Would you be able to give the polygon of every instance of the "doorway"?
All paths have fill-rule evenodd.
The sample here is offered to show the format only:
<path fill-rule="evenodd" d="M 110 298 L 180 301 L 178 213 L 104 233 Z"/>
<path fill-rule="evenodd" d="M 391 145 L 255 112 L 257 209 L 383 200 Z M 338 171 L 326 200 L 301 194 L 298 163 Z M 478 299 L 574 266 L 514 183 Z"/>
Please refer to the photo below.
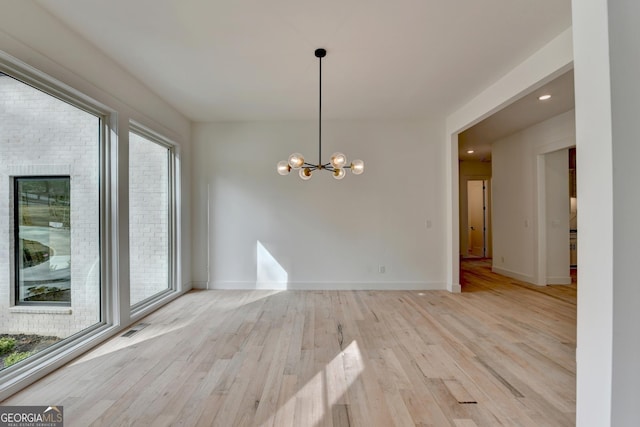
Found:
<path fill-rule="evenodd" d="M 577 234 L 577 230 L 571 224 L 571 218 L 578 213 L 572 210 L 572 183 L 571 162 L 571 148 L 559 148 L 561 149 L 540 154 L 538 160 L 540 166 L 538 180 L 538 217 L 537 221 L 539 225 L 538 244 L 538 263 L 537 285 L 549 285 L 558 284 L 567 285 L 572 283 L 571 264 L 572 243 L 571 238 L 572 230 Z M 570 139 L 563 144 L 571 143 Z"/>
<path fill-rule="evenodd" d="M 467 252 L 465 256 L 469 258 L 486 258 L 488 255 L 488 199 L 488 180 L 469 180 L 467 183 L 467 217 L 468 223 L 467 238 Z"/>

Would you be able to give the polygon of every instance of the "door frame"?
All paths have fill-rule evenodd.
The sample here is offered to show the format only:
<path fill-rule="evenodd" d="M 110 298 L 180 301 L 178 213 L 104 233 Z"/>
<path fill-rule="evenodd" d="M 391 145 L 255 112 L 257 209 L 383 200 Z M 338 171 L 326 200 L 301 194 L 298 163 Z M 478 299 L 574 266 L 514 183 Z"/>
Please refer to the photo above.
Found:
<path fill-rule="evenodd" d="M 490 197 L 491 175 L 481 174 L 479 175 L 467 175 L 459 177 L 460 187 L 461 191 L 458 193 L 460 210 L 459 223 L 460 231 L 464 227 L 467 231 L 469 226 L 468 221 L 468 195 L 467 188 L 469 181 L 487 181 L 488 189 L 488 205 L 489 214 L 485 213 L 485 218 L 486 222 L 485 227 L 485 252 L 492 252 L 488 250 L 488 243 L 492 233 L 488 232 L 491 227 L 491 195 Z M 462 251 L 462 233 L 459 233 L 458 240 L 459 256 L 464 257 Z"/>
<path fill-rule="evenodd" d="M 547 286 L 547 226 L 546 203 L 546 191 L 547 189 L 545 176 L 546 162 L 546 154 L 575 147 L 575 137 L 571 138 L 564 138 L 554 142 L 538 148 L 536 152 L 536 205 L 537 203 L 536 215 L 537 237 L 534 242 L 535 250 L 535 284 L 542 286 Z"/>

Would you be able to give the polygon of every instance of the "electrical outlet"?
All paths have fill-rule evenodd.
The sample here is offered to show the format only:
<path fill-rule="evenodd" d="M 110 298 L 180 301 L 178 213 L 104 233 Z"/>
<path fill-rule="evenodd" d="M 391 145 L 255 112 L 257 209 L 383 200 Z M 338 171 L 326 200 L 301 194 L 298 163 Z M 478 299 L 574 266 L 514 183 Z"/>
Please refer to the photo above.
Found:
<path fill-rule="evenodd" d="M 384 265 L 380 265 L 379 268 L 379 273 L 385 273 L 386 269 Z"/>
<path fill-rule="evenodd" d="M 502 256 L 500 257 L 501 263 L 504 263 L 504 257 Z"/>

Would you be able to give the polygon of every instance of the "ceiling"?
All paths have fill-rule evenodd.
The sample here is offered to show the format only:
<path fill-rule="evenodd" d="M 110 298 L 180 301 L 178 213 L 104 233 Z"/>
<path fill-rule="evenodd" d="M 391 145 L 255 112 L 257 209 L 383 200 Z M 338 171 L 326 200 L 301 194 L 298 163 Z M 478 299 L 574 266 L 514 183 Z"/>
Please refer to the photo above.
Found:
<path fill-rule="evenodd" d="M 541 122 L 557 115 L 573 109 L 575 104 L 574 93 L 574 81 L 573 70 L 570 70 L 557 78 L 528 94 L 470 128 L 459 134 L 459 160 L 470 160 L 491 161 L 491 143 L 519 131 Z M 551 95 L 551 99 L 539 100 L 539 96 L 546 94 Z M 473 149 L 473 153 L 466 152 Z"/>
<path fill-rule="evenodd" d="M 312 52 L 323 46 L 329 52 L 323 62 L 323 117 L 333 119 L 410 118 L 444 117 L 454 111 L 571 25 L 571 0 L 394 0 L 269 0 L 37 0 L 39 4 L 78 34 L 89 41 L 190 119 L 196 121 L 259 120 L 297 120 L 317 117 L 317 60 Z"/>

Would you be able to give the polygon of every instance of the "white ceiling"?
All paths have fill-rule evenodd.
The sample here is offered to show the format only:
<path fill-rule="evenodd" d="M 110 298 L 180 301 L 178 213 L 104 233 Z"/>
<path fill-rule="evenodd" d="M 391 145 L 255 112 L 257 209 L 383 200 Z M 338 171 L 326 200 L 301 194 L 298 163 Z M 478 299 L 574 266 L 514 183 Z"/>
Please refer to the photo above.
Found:
<path fill-rule="evenodd" d="M 451 113 L 571 25 L 570 0 L 269 0 L 37 0 L 40 4 L 73 30 L 92 43 L 193 121 L 307 119 L 317 117 L 317 60 L 312 53 L 319 47 L 325 47 L 329 53 L 323 61 L 323 116 L 337 119 L 382 118 L 427 118 Z"/>
<path fill-rule="evenodd" d="M 470 160 L 491 161 L 491 143 L 495 141 L 574 108 L 575 104 L 574 91 L 574 79 L 573 70 L 571 70 L 514 102 L 508 106 L 463 132 L 459 134 L 459 159 L 464 160 Z M 539 101 L 538 97 L 545 94 L 551 95 L 551 99 Z M 475 152 L 470 154 L 466 152 L 471 149 Z"/>

